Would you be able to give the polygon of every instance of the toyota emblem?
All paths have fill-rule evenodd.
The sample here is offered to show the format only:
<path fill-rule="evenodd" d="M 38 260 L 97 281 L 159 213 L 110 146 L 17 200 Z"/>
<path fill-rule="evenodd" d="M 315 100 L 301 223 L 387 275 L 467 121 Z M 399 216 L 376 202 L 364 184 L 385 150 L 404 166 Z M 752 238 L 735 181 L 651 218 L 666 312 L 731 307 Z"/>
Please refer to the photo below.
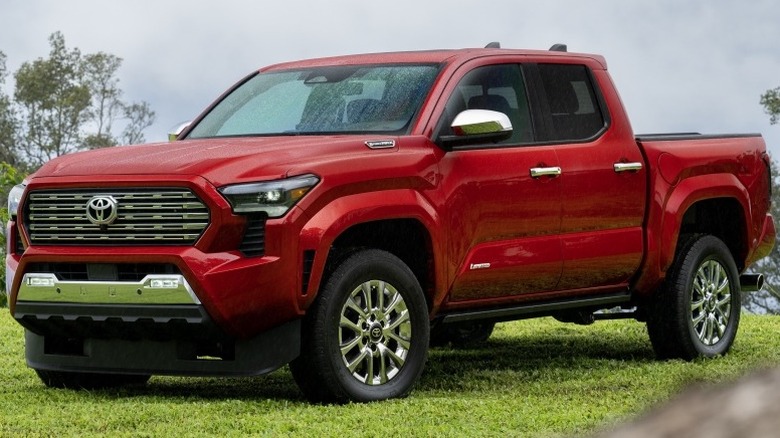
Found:
<path fill-rule="evenodd" d="M 87 217 L 91 223 L 102 226 L 111 224 L 116 220 L 118 213 L 117 201 L 111 196 L 100 195 L 102 196 L 93 196 L 88 202 L 86 206 L 86 213 Z"/>

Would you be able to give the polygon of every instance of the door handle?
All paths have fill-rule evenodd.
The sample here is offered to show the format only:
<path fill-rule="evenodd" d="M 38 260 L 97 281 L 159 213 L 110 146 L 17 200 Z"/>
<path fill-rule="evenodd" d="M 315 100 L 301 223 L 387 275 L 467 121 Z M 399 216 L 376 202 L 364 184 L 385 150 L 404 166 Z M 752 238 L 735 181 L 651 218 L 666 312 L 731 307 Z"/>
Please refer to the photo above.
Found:
<path fill-rule="evenodd" d="M 561 167 L 536 167 L 530 169 L 530 176 L 533 178 L 538 178 L 544 176 L 558 176 L 562 174 Z"/>
<path fill-rule="evenodd" d="M 624 163 L 614 163 L 613 169 L 617 173 L 628 172 L 635 172 L 640 170 L 643 168 L 643 164 L 640 162 L 630 162 Z"/>

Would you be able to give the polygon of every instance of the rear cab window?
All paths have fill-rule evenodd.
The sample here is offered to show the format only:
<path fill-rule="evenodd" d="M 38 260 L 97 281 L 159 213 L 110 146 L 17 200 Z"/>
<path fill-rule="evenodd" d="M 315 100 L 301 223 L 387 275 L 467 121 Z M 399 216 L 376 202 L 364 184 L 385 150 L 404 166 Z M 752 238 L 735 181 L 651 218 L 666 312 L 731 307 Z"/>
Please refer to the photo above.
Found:
<path fill-rule="evenodd" d="M 545 115 L 549 121 L 548 133 L 542 141 L 585 141 L 596 137 L 606 128 L 606 120 L 599 101 L 598 95 L 587 67 L 583 65 L 569 64 L 538 64 L 537 66 L 543 90 L 549 112 Z"/>

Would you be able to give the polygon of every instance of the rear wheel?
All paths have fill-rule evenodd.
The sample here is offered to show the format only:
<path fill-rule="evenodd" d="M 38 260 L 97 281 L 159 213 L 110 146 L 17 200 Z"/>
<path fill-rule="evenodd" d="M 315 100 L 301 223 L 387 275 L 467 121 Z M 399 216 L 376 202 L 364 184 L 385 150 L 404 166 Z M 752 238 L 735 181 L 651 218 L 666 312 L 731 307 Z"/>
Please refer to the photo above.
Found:
<path fill-rule="evenodd" d="M 56 388 L 79 389 L 98 389 L 116 387 L 131 385 L 142 385 L 148 382 L 151 376 L 147 375 L 108 374 L 77 372 L 69 372 L 42 370 L 35 369 L 36 373 L 46 386 Z"/>
<path fill-rule="evenodd" d="M 294 377 L 309 400 L 320 402 L 364 402 L 406 396 L 420 377 L 427 355 L 429 328 L 427 305 L 419 283 L 409 268 L 394 255 L 381 250 L 363 250 L 353 254 L 343 261 L 331 275 L 304 319 L 302 338 L 301 355 L 289 365 Z"/>
<path fill-rule="evenodd" d="M 723 242 L 714 236 L 706 235 L 692 237 L 680 249 L 662 290 L 650 305 L 647 325 L 650 338 L 657 356 L 662 359 L 675 358 L 691 360 L 697 357 L 710 357 L 727 353 L 732 345 L 738 329 L 741 307 L 741 298 L 738 272 L 731 253 Z"/>

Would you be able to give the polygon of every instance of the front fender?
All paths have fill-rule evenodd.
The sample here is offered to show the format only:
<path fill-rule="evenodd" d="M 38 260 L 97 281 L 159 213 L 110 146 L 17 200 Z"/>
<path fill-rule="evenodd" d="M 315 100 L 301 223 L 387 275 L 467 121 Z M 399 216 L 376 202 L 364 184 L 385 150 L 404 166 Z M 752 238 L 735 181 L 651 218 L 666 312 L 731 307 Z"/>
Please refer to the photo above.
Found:
<path fill-rule="evenodd" d="M 436 230 L 441 230 L 440 217 L 435 208 L 417 191 L 410 189 L 393 190 L 372 192 L 349 195 L 334 200 L 311 217 L 301 230 L 300 239 L 302 251 L 314 251 L 315 256 L 312 265 L 308 286 L 301 299 L 300 305 L 302 309 L 307 308 L 315 298 L 320 286 L 331 246 L 340 235 L 353 226 L 364 223 L 381 220 L 404 219 L 413 219 L 418 221 L 427 229 L 432 241 L 435 261 L 442 245 L 441 239 Z M 437 284 L 441 284 L 438 280 L 438 269 L 437 274 Z"/>

